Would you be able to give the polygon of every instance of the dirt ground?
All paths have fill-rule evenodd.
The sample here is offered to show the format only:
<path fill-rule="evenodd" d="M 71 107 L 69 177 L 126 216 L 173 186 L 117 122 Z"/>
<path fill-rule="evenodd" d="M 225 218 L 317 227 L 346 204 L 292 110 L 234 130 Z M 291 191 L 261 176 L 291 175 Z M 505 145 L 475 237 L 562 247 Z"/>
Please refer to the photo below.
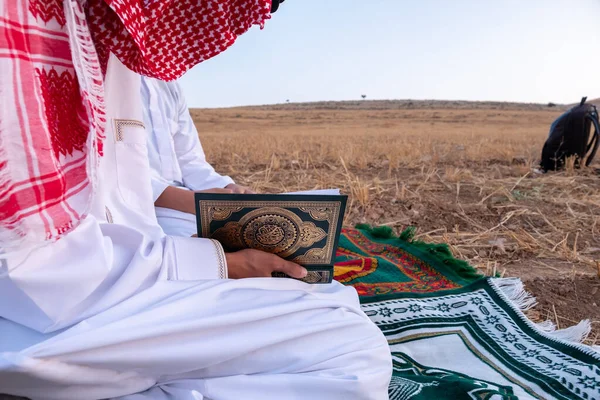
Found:
<path fill-rule="evenodd" d="M 528 290 L 537 297 L 539 304 L 531 316 L 539 320 L 549 319 L 562 328 L 585 318 L 592 319 L 593 330 L 587 343 L 600 342 L 600 191 L 600 179 L 593 164 L 591 168 L 547 174 L 537 173 L 536 167 L 550 123 L 564 111 L 566 107 L 528 104 L 415 101 L 363 101 L 338 103 L 332 102 L 224 109 L 191 110 L 209 161 L 221 172 L 262 192 L 276 193 L 285 191 L 337 187 L 350 196 L 345 225 L 351 226 L 359 222 L 390 226 L 399 232 L 409 226 L 417 227 L 419 239 L 449 243 L 454 253 L 488 275 L 515 276 L 523 279 Z"/>

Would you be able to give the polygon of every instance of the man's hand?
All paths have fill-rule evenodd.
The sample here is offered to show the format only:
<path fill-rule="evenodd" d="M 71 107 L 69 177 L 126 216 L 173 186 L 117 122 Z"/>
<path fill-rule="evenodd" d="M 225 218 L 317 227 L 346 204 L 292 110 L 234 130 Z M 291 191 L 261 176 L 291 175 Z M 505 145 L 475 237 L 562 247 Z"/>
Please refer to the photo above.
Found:
<path fill-rule="evenodd" d="M 237 279 L 259 277 L 271 277 L 272 272 L 282 272 L 293 278 L 304 278 L 307 274 L 307 270 L 298 264 L 285 260 L 274 254 L 252 249 L 246 249 L 240 251 L 226 254 L 229 278 L 233 279 Z"/>
<path fill-rule="evenodd" d="M 194 191 L 172 186 L 168 186 L 158 198 L 155 202 L 155 206 L 172 209 L 191 214 L 195 214 L 195 206 Z M 205 193 L 220 193 L 229 194 L 233 193 L 233 189 L 223 188 L 215 188 L 201 191 Z"/>
<path fill-rule="evenodd" d="M 172 186 L 168 186 L 158 198 L 155 202 L 155 206 L 172 209 L 192 214 L 195 214 L 195 206 L 194 191 Z M 255 193 L 250 189 L 241 185 L 231 184 L 224 188 L 215 188 L 199 191 L 200 193 L 245 194 L 249 193 L 250 194 Z"/>
<path fill-rule="evenodd" d="M 231 189 L 226 187 L 227 188 L 214 188 L 197 191 L 195 192 L 200 193 L 210 193 L 227 194 L 231 194 L 235 192 Z"/>
<path fill-rule="evenodd" d="M 233 192 L 231 193 L 240 194 L 255 194 L 255 192 L 249 188 L 244 186 L 233 183 L 234 184 L 231 184 L 227 185 L 225 189 L 229 189 Z"/>

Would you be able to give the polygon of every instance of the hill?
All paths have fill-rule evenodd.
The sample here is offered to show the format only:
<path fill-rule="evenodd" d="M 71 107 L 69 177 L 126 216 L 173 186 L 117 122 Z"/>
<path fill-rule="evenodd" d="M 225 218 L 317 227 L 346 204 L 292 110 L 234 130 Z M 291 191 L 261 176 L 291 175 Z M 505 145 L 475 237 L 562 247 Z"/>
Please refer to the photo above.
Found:
<path fill-rule="evenodd" d="M 307 110 L 401 110 L 422 109 L 437 110 L 441 109 L 452 110 L 487 110 L 540 111 L 548 109 L 564 109 L 568 107 L 567 105 L 555 104 L 549 107 L 549 104 L 529 103 L 503 102 L 481 101 L 443 100 L 414 100 L 407 99 L 403 100 L 373 100 L 351 101 L 326 101 L 299 103 L 287 103 L 267 105 L 236 107 L 231 109 L 250 110 L 279 110 L 284 111 Z"/>

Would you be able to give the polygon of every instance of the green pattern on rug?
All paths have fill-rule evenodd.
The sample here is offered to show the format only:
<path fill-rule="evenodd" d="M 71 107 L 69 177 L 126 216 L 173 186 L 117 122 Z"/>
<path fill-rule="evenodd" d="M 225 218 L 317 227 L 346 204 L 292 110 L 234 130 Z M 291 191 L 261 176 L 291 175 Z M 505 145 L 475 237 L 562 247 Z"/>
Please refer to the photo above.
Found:
<path fill-rule="evenodd" d="M 340 240 L 336 261 L 336 280 L 356 288 L 365 312 L 383 331 L 389 342 L 394 364 L 394 374 L 389 388 L 390 400 L 453 399 L 586 399 L 600 399 L 600 354 L 587 346 L 556 338 L 571 335 L 574 339 L 582 336 L 589 327 L 583 324 L 562 332 L 544 332 L 528 320 L 520 309 L 533 305 L 533 299 L 527 295 L 518 279 L 493 279 L 484 277 L 466 263 L 455 259 L 446 245 L 411 241 L 414 231 L 408 230 L 396 238 L 388 228 L 371 229 L 363 226 L 358 229 L 345 229 Z"/>

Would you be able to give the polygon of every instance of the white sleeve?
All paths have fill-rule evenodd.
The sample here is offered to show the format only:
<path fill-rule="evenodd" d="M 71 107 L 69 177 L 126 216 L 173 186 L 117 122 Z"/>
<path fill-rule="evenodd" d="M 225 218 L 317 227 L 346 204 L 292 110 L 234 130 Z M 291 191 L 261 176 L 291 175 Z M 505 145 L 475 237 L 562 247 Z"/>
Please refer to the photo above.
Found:
<path fill-rule="evenodd" d="M 135 230 L 123 225 L 100 223 L 92 217 L 87 217 L 78 227 L 61 239 L 38 249 L 4 254 L 0 260 L 0 317 L 13 321 L 41 332 L 52 332 L 74 324 L 110 308 L 161 281 L 170 280 L 192 280 L 223 279 L 227 277 L 227 268 L 223 251 L 219 244 L 209 239 L 161 237 L 156 241 Z"/>
<path fill-rule="evenodd" d="M 213 188 L 222 188 L 234 182 L 230 177 L 219 175 L 207 161 L 199 139 L 199 135 L 192 119 L 186 102 L 179 86 L 175 83 L 178 95 L 178 102 L 177 106 L 178 114 L 178 128 L 173 137 L 175 150 L 183 178 L 183 184 L 190 189 L 195 190 L 203 190 Z"/>
<path fill-rule="evenodd" d="M 170 186 L 169 182 L 161 176 L 155 168 L 151 166 L 150 174 L 151 178 L 152 198 L 153 202 L 157 202 L 156 201 L 168 186 Z"/>
<path fill-rule="evenodd" d="M 156 101 L 150 91 L 154 90 L 152 81 L 148 78 L 143 78 L 144 82 L 141 86 L 144 105 L 142 109 L 144 123 L 147 134 L 147 140 L 148 158 L 150 166 L 151 178 L 151 183 L 153 202 L 155 202 L 158 198 L 169 185 L 169 181 L 161 175 L 161 159 L 158 150 L 155 136 L 154 135 L 154 121 L 152 113 L 153 102 Z"/>

